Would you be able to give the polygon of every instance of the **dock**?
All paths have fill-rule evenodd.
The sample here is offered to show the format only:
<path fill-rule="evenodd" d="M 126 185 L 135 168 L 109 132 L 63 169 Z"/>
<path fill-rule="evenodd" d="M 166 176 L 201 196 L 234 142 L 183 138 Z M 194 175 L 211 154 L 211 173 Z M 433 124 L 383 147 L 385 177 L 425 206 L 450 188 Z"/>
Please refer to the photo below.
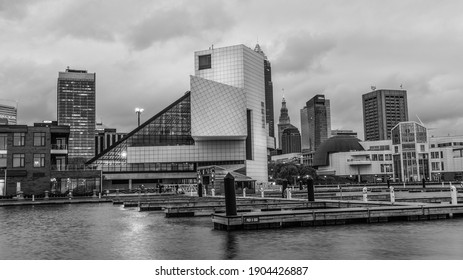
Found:
<path fill-rule="evenodd" d="M 463 217 L 463 205 L 437 204 L 438 205 L 426 204 L 419 205 L 399 205 L 368 207 L 362 207 L 331 209 L 297 210 L 269 212 L 260 212 L 241 213 L 235 216 L 227 216 L 223 214 L 212 214 L 212 221 L 215 229 L 228 231 L 237 230 L 250 230 L 274 228 L 295 227 L 341 225 L 357 223 L 373 223 L 397 221 L 411 221 L 428 220 L 445 219 L 459 217 Z"/>

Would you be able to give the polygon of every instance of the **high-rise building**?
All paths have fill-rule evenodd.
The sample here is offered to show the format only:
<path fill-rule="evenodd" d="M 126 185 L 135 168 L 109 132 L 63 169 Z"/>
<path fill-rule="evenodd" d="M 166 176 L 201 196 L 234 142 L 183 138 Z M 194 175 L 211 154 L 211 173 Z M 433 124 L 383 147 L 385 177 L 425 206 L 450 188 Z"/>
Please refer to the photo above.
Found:
<path fill-rule="evenodd" d="M 406 90 L 390 90 L 380 89 L 362 95 L 363 110 L 364 132 L 365 141 L 373 141 L 390 139 L 391 129 L 400 122 L 404 122 L 408 121 L 408 117 L 407 94 Z"/>
<path fill-rule="evenodd" d="M 17 107 L 5 104 L 0 104 L 0 124 L 6 124 L 13 125 L 17 124 Z"/>
<path fill-rule="evenodd" d="M 316 151 L 320 144 L 330 137 L 331 129 L 330 104 L 330 100 L 326 99 L 324 95 L 316 95 L 306 103 L 307 110 L 308 128 L 308 135 L 303 135 L 304 138 L 308 137 L 309 151 Z M 308 141 L 305 139 L 301 141 Z"/>
<path fill-rule="evenodd" d="M 281 147 L 282 151 L 282 154 L 296 153 L 300 153 L 301 151 L 301 135 L 297 127 L 290 125 L 292 126 L 287 128 L 283 131 L 282 136 L 282 143 Z"/>
<path fill-rule="evenodd" d="M 80 164 L 93 157 L 95 149 L 95 122 L 96 92 L 95 88 L 96 82 L 96 73 L 89 73 L 85 70 L 76 70 L 67 68 L 65 72 L 59 72 L 57 91 L 57 103 L 58 125 L 70 125 L 69 150 L 69 160 L 70 164 Z"/>
<path fill-rule="evenodd" d="M 309 128 L 308 115 L 308 111 L 307 106 L 304 106 L 304 108 L 300 110 L 301 126 L 301 150 L 304 151 L 308 151 L 310 150 L 309 139 Z"/>
<path fill-rule="evenodd" d="M 199 51 L 195 52 L 195 76 L 243 89 L 245 94 L 246 102 L 247 127 L 246 150 L 246 175 L 263 182 L 268 181 L 267 160 L 267 150 L 271 138 L 267 135 L 265 96 L 264 56 L 243 45 L 238 45 L 220 48 L 214 48 L 212 47 L 208 50 Z"/>
<path fill-rule="evenodd" d="M 286 106 L 286 101 L 284 97 L 283 97 L 282 101 L 282 105 L 280 110 L 280 114 L 278 126 L 278 145 L 281 150 L 282 148 L 282 137 L 283 131 L 287 128 L 293 127 L 290 122 L 290 118 L 288 114 L 288 110 Z"/>
<path fill-rule="evenodd" d="M 258 43 L 255 47 L 254 51 L 258 52 L 264 56 L 264 71 L 265 93 L 265 99 L 266 117 L 266 121 L 269 127 L 269 136 L 275 137 L 274 115 L 273 94 L 273 87 L 271 69 L 271 64 L 267 57 L 262 50 Z"/>
<path fill-rule="evenodd" d="M 352 130 L 343 130 L 337 129 L 335 130 L 331 130 L 331 135 L 330 137 L 343 135 L 344 136 L 352 136 L 357 138 L 358 136 L 357 132 L 355 132 Z"/>

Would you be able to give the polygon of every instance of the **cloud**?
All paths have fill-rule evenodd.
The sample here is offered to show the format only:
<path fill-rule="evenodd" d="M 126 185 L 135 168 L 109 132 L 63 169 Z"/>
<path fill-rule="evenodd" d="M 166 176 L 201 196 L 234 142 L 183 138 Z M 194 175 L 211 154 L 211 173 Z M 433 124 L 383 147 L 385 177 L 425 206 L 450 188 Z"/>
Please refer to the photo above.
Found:
<path fill-rule="evenodd" d="M 211 36 L 216 37 L 222 37 L 222 32 L 226 32 L 233 25 L 234 19 L 226 12 L 224 4 L 216 1 L 203 1 L 198 3 L 193 7 L 188 7 L 184 5 L 155 10 L 144 19 L 132 26 L 127 34 L 126 39 L 133 48 L 137 50 L 143 50 L 155 43 L 164 42 L 177 38 L 182 38 L 186 37 L 193 40 L 200 40 Z"/>
<path fill-rule="evenodd" d="M 310 70 L 319 69 L 322 67 L 321 62 L 324 56 L 337 45 L 334 39 L 319 35 L 314 35 L 307 32 L 301 34 L 294 35 L 286 39 L 284 48 L 274 62 L 275 68 L 278 74 L 296 74 L 299 72 L 305 72 Z"/>
<path fill-rule="evenodd" d="M 32 3 L 34 3 L 38 1 L 30 0 L 16 0 L 12 1 L 8 0 L 0 0 L 0 19 L 2 18 L 10 20 L 19 20 L 25 17 L 28 13 L 29 5 Z"/>

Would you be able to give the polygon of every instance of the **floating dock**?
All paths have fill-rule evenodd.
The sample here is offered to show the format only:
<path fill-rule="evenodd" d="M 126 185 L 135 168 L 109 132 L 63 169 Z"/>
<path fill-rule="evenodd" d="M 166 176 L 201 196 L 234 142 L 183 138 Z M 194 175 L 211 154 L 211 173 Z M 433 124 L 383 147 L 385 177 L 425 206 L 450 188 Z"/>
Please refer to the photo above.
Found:
<path fill-rule="evenodd" d="M 244 213 L 234 216 L 227 216 L 223 214 L 212 214 L 212 221 L 215 229 L 228 231 L 235 230 L 250 230 L 274 228 L 314 226 L 335 225 L 340 225 L 358 223 L 372 223 L 396 221 L 408 221 L 427 220 L 444 219 L 456 217 L 463 217 L 463 205 L 456 205 L 444 204 L 434 205 L 430 204 L 400 205 L 381 206 L 345 208 L 343 204 L 340 200 L 339 205 L 343 208 L 334 209 L 294 210 L 289 211 L 267 212 L 258 212 Z M 351 203 L 350 206 L 355 205 Z"/>

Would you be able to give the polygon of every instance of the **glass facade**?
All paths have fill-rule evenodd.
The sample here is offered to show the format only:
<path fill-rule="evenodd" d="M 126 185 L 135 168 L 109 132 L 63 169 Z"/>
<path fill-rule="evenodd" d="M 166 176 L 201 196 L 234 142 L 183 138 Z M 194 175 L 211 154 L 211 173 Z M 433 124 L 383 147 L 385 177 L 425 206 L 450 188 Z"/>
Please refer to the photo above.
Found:
<path fill-rule="evenodd" d="M 392 142 L 394 146 L 395 155 L 393 156 L 394 160 L 394 174 L 395 178 L 401 181 L 411 182 L 414 181 L 419 181 L 423 179 L 430 180 L 430 174 L 429 153 L 427 150 L 427 132 L 426 128 L 419 124 L 414 122 L 401 122 L 392 129 L 391 134 Z"/>
<path fill-rule="evenodd" d="M 66 72 L 59 72 L 57 93 L 58 121 L 59 125 L 70 125 L 69 145 L 68 149 L 70 162 L 75 163 L 79 163 L 94 157 L 95 137 L 95 110 L 96 94 L 95 90 L 96 82 L 96 75 L 93 73 L 88 73 L 84 70 L 75 70 L 67 69 Z"/>
<path fill-rule="evenodd" d="M 181 171 L 195 171 L 195 164 L 192 162 L 141 162 L 129 162 L 129 149 L 134 148 L 134 157 L 138 146 L 139 147 L 166 146 L 173 146 L 194 145 L 195 142 L 191 136 L 191 120 L 190 97 L 190 91 L 183 96 L 183 97 L 139 127 L 94 159 L 89 162 L 95 164 L 101 167 L 104 172 L 158 172 Z"/>

